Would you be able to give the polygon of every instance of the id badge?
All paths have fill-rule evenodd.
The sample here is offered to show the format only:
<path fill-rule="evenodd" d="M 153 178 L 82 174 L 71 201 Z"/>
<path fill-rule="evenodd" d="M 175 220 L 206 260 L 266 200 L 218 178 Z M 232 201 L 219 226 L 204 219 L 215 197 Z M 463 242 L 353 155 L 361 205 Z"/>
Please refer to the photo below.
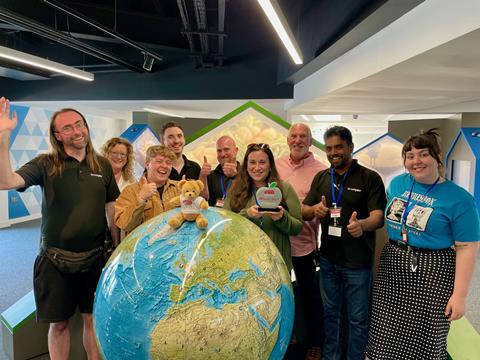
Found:
<path fill-rule="evenodd" d="M 328 235 L 337 237 L 341 237 L 342 228 L 337 226 L 332 226 L 331 224 L 328 228 Z"/>
<path fill-rule="evenodd" d="M 330 217 L 333 218 L 340 218 L 341 216 L 341 207 L 333 207 L 331 208 L 330 209 Z"/>
<path fill-rule="evenodd" d="M 418 267 L 418 254 L 414 253 L 412 253 L 411 266 L 411 268 L 412 272 L 416 272 L 416 271 Z"/>
<path fill-rule="evenodd" d="M 221 208 L 223 208 L 224 204 L 224 200 L 222 199 L 217 199 L 215 206 Z"/>

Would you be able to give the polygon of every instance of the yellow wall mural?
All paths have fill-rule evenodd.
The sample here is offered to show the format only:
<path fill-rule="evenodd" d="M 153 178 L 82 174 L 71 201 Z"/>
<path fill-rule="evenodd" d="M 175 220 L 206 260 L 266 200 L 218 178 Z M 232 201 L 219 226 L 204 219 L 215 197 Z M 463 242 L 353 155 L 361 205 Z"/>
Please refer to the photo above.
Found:
<path fill-rule="evenodd" d="M 239 149 L 237 160 L 241 162 L 249 143 L 267 143 L 276 158 L 289 154 L 289 149 L 287 142 L 288 129 L 279 124 L 264 114 L 253 108 L 247 108 L 227 121 L 185 146 L 184 154 L 190 159 L 203 165 L 205 155 L 210 164 L 214 167 L 218 164 L 216 156 L 216 141 L 220 136 L 228 135 L 234 139 Z M 311 150 L 320 161 L 327 165 L 325 153 L 319 148 L 312 146 Z"/>

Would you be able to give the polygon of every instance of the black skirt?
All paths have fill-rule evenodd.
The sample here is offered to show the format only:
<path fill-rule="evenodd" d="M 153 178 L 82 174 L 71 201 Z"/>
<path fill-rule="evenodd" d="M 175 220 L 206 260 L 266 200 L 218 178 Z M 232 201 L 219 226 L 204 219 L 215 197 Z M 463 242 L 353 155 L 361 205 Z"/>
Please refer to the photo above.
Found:
<path fill-rule="evenodd" d="M 440 360 L 447 359 L 446 344 L 450 323 L 444 313 L 449 299 L 453 291 L 455 272 L 455 250 L 449 249 L 430 251 L 408 251 L 388 242 L 382 250 L 379 269 L 373 288 L 371 316 L 367 349 L 367 357 L 371 360 L 397 360 L 418 359 L 426 360 L 430 359 Z M 415 271 L 412 271 L 412 255 L 417 253 L 418 265 Z"/>

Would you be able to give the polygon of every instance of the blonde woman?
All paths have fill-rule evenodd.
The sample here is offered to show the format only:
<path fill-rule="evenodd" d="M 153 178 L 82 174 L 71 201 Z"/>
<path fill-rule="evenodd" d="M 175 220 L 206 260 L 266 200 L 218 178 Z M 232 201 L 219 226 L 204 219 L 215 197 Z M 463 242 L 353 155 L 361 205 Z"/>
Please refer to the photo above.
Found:
<path fill-rule="evenodd" d="M 108 140 L 104 145 L 102 149 L 102 155 L 108 159 L 112 167 L 119 190 L 122 191 L 126 186 L 131 184 L 136 181 L 133 174 L 134 159 L 133 148 L 132 144 L 127 140 L 119 137 L 115 137 Z"/>

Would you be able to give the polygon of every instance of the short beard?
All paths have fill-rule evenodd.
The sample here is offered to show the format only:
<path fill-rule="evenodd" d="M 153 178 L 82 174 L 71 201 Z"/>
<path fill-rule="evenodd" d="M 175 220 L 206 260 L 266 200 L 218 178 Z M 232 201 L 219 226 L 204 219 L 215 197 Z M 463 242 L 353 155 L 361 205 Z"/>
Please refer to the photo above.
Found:
<path fill-rule="evenodd" d="M 79 145 L 74 141 L 73 140 L 71 146 L 78 150 L 81 150 L 86 148 L 89 142 L 89 138 L 87 135 L 84 139 L 83 145 Z"/>
<path fill-rule="evenodd" d="M 333 169 L 337 169 L 345 167 L 349 163 L 348 159 L 342 158 L 338 164 L 334 165 L 331 159 L 329 158 L 327 158 L 332 166 L 335 168 Z"/>

